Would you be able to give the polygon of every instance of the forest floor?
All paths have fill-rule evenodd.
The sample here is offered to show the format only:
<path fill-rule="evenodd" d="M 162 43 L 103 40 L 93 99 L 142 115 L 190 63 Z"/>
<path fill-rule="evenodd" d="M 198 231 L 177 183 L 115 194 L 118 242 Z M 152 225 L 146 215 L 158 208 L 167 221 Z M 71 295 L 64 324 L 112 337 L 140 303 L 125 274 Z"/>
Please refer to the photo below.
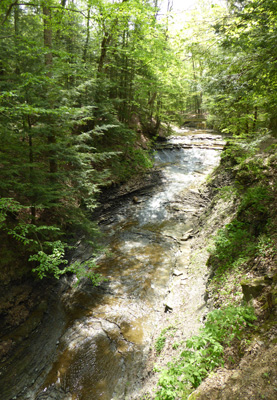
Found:
<path fill-rule="evenodd" d="M 230 185 L 233 179 L 231 174 L 219 167 L 210 179 L 209 183 L 202 186 L 199 191 L 201 198 L 206 200 L 206 210 L 200 209 L 196 217 L 193 230 L 179 242 L 181 255 L 180 260 L 173 275 L 165 305 L 168 303 L 168 312 L 161 317 L 154 338 L 142 390 L 131 398 L 149 400 L 163 397 L 156 397 L 158 383 L 162 370 L 167 369 L 168 364 L 178 358 L 185 341 L 192 335 L 197 334 L 199 327 L 203 326 L 207 311 L 230 304 L 245 303 L 245 296 L 241 283 L 242 278 L 254 281 L 261 278 L 265 281 L 260 291 L 249 302 L 254 308 L 257 319 L 252 327 L 246 329 L 241 339 L 234 340 L 224 353 L 224 365 L 211 373 L 193 393 L 179 398 L 193 400 L 273 400 L 277 398 L 277 356 L 276 295 L 276 251 L 265 250 L 264 254 L 257 257 L 243 266 L 240 271 L 229 272 L 228 278 L 219 290 L 212 281 L 212 272 L 207 265 L 210 255 L 208 249 L 212 244 L 215 233 L 232 221 L 238 211 L 239 201 L 236 195 L 221 197 L 216 195 L 218 188 Z M 273 201 L 270 211 L 272 240 L 276 248 L 276 228 L 277 224 L 276 206 Z M 266 169 L 269 184 L 276 187 L 276 162 Z M 268 165 L 267 154 L 260 153 L 258 156 Z M 203 298 L 203 286 L 205 286 L 205 295 Z M 198 319 L 198 324 L 194 322 Z"/>

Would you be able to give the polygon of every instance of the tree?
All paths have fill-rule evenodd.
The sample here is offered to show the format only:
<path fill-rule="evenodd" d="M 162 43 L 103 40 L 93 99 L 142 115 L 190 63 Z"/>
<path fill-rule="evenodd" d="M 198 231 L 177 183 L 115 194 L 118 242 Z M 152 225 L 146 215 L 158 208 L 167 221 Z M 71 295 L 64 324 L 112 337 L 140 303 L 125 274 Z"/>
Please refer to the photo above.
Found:
<path fill-rule="evenodd" d="M 1 208 L 3 214 L 2 229 L 4 234 L 23 242 L 33 262 L 43 261 L 46 267 L 50 258 L 57 267 L 61 259 L 57 255 L 62 253 L 67 244 L 61 240 L 61 236 L 80 228 L 89 227 L 89 238 L 95 230 L 87 214 L 95 208 L 101 186 L 128 179 L 135 171 L 139 173 L 152 164 L 149 155 L 139 146 L 140 125 L 146 130 L 155 120 L 155 135 L 162 120 L 168 120 L 170 112 L 166 107 L 170 103 L 167 99 L 173 91 L 171 83 L 163 77 L 166 67 L 159 68 L 158 64 L 169 55 L 169 46 L 164 34 L 165 26 L 156 20 L 157 8 L 156 2 L 132 0 L 117 2 L 90 0 L 77 2 L 52 0 L 26 0 L 23 5 L 17 1 L 7 0 L 0 3 L 0 52 L 1 56 L 0 73 L 0 139 L 1 173 L 0 194 L 3 201 Z M 174 58 L 171 53 L 167 66 Z M 52 272 L 57 275 L 55 267 Z"/>
<path fill-rule="evenodd" d="M 230 2 L 229 15 L 220 23 L 215 24 L 214 28 L 220 44 L 219 50 L 211 63 L 211 70 L 216 71 L 214 78 L 208 85 L 208 90 L 211 96 L 209 102 L 209 109 L 214 114 L 218 121 L 217 125 L 220 129 L 237 134 L 242 133 L 248 134 L 253 133 L 263 126 L 276 131 L 276 118 L 274 110 L 276 109 L 276 56 L 277 56 L 275 43 L 276 31 L 276 20 L 277 2 L 265 0 L 244 0 L 246 1 Z"/>
<path fill-rule="evenodd" d="M 106 171 L 100 172 L 95 169 L 95 164 L 111 155 L 99 154 L 90 144 L 91 140 L 81 135 L 72 135 L 74 128 L 81 125 L 85 119 L 90 118 L 92 108 L 80 105 L 76 108 L 76 97 L 73 101 L 67 90 L 68 84 L 61 68 L 61 58 L 63 58 L 62 66 L 66 65 L 71 56 L 60 48 L 61 38 L 57 36 L 54 48 L 53 36 L 62 30 L 62 23 L 51 18 L 51 7 L 58 7 L 57 3 L 52 1 L 28 5 L 22 8 L 16 4 L 11 4 L 5 14 L 1 32 L 4 37 L 8 36 L 8 43 L 1 40 L 1 52 L 5 61 L 2 67 L 0 128 L 1 156 L 1 176 L 0 193 L 4 203 L 2 210 L 5 217 L 2 222 L 3 231 L 23 242 L 29 253 L 36 251 L 57 255 L 58 236 L 72 225 L 76 227 L 82 225 L 91 226 L 90 233 L 95 230 L 81 205 L 85 204 L 88 210 L 92 210 L 96 204 L 96 195 L 99 190 L 99 186 L 107 176 Z M 75 96 L 82 90 L 75 86 Z M 15 220 L 10 227 L 10 214 Z M 13 210 L 16 203 L 16 213 Z"/>

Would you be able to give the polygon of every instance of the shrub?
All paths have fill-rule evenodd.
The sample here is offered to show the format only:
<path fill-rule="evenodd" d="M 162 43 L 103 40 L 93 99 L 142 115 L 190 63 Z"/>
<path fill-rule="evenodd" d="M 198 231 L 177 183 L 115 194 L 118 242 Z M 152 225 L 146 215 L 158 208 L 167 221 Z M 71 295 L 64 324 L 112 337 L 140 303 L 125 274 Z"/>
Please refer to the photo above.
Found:
<path fill-rule="evenodd" d="M 246 306 L 237 307 L 229 306 L 223 309 L 218 309 L 211 312 L 207 315 L 207 319 L 205 325 L 200 331 L 199 335 L 193 337 L 186 341 L 186 347 L 181 353 L 179 358 L 168 364 L 168 368 L 162 371 L 159 381 L 160 388 L 156 394 L 156 400 L 174 400 L 177 398 L 185 399 L 194 388 L 198 387 L 202 380 L 207 376 L 210 371 L 224 363 L 224 346 L 230 345 L 231 341 L 236 338 L 241 338 L 242 333 L 244 328 L 252 323 L 256 319 L 253 308 Z"/>
<path fill-rule="evenodd" d="M 166 339 L 166 338 L 165 334 L 170 330 L 174 330 L 175 328 L 171 325 L 162 330 L 160 334 L 155 343 L 155 349 L 157 354 L 160 354 L 165 345 Z"/>
<path fill-rule="evenodd" d="M 211 255 L 209 259 L 209 264 L 213 265 L 214 269 L 218 269 L 218 272 L 222 272 L 231 267 L 234 266 L 237 260 L 240 259 L 246 260 L 249 257 L 254 254 L 255 250 L 255 243 L 253 243 L 248 224 L 239 221 L 235 219 L 235 220 L 228 224 L 222 229 L 220 229 L 214 239 L 214 247 L 209 249 Z"/>

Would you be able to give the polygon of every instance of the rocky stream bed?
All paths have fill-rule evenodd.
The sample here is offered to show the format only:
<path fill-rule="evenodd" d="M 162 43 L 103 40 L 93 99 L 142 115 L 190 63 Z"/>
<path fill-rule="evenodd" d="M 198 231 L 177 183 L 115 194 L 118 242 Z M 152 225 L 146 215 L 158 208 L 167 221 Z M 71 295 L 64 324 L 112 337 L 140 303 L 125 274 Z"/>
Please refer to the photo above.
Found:
<path fill-rule="evenodd" d="M 141 180 L 136 180 L 110 192 L 103 200 L 97 216 L 103 235 L 103 244 L 110 250 L 98 258 L 99 271 L 107 279 L 98 288 L 83 280 L 79 286 L 75 286 L 76 279 L 72 276 L 59 281 L 36 284 L 36 296 L 31 284 L 26 283 L 19 293 L 13 292 L 5 294 L 6 304 L 11 304 L 11 309 L 26 310 L 25 322 L 19 323 L 12 331 L 6 330 L 2 338 L 1 350 L 0 400 L 90 400 L 149 399 L 154 398 L 159 374 L 153 371 L 154 364 L 158 369 L 167 365 L 176 352 L 174 345 L 197 333 L 210 306 L 207 295 L 206 288 L 209 272 L 206 265 L 209 255 L 207 249 L 210 239 L 216 230 L 231 220 L 235 209 L 233 200 L 218 201 L 212 210 L 210 206 L 212 195 L 205 183 L 207 176 L 219 162 L 219 155 L 224 143 L 222 137 L 206 131 L 178 130 L 169 141 L 161 144 L 155 153 L 156 169 Z M 84 261 L 92 258 L 91 249 L 80 239 L 73 258 Z M 160 357 L 156 355 L 154 344 L 163 329 L 171 330 Z M 226 176 L 219 185 L 228 184 Z M 210 399 L 216 399 L 213 390 Z M 11 310 L 10 319 L 14 315 Z"/>

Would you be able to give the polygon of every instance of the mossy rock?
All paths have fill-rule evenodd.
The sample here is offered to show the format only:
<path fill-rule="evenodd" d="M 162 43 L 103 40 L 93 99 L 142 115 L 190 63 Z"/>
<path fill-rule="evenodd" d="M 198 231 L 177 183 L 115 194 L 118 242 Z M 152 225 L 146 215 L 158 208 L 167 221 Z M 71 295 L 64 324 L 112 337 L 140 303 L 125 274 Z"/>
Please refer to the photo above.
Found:
<path fill-rule="evenodd" d="M 257 298 L 262 292 L 265 287 L 269 284 L 266 282 L 264 277 L 261 278 L 245 279 L 244 279 L 240 282 L 242 289 L 245 301 L 248 302 L 253 298 Z"/>
<path fill-rule="evenodd" d="M 198 389 L 197 391 L 195 391 L 189 395 L 188 400 L 197 400 L 201 398 L 201 393 Z"/>

